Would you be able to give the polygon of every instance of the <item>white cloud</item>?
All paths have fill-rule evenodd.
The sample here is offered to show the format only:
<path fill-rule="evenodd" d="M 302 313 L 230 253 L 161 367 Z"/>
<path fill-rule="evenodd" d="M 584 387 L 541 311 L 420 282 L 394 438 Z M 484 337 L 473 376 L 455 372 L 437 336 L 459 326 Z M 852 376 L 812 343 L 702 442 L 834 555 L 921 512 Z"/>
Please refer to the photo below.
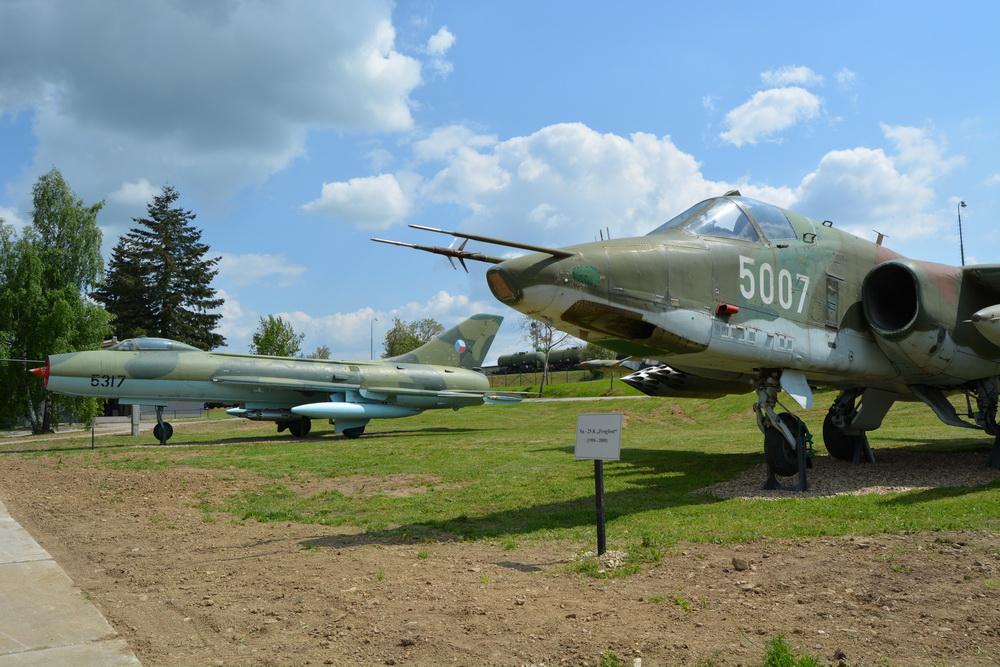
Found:
<path fill-rule="evenodd" d="M 420 62 L 395 50 L 391 3 L 387 0 L 359 3 L 271 3 L 237 0 L 224 3 L 174 2 L 142 3 L 65 3 L 54 0 L 34 0 L 29 4 L 0 1 L 0 111 L 31 110 L 38 144 L 33 167 L 25 172 L 22 192 L 35 177 L 55 164 L 85 199 L 117 190 L 141 172 L 153 183 L 170 181 L 183 191 L 193 190 L 202 199 L 224 200 L 248 184 L 259 183 L 301 154 L 308 131 L 315 129 L 394 131 L 412 126 L 410 93 L 421 83 Z"/>
<path fill-rule="evenodd" d="M 375 358 L 379 357 L 383 349 L 385 334 L 392 326 L 393 318 L 397 317 L 404 321 L 414 321 L 427 318 L 435 319 L 447 328 L 454 325 L 478 312 L 497 312 L 496 302 L 475 301 L 464 295 L 457 295 L 441 290 L 423 302 L 409 302 L 388 310 L 377 310 L 367 307 L 351 312 L 314 315 L 301 311 L 275 313 L 291 324 L 296 333 L 305 333 L 303 351 L 307 353 L 322 345 L 330 346 L 333 358 L 348 359 L 368 359 L 373 346 Z"/>
<path fill-rule="evenodd" d="M 930 136 L 925 129 L 882 125 L 883 133 L 896 147 L 896 154 L 887 154 L 884 150 L 860 147 L 849 150 L 831 151 L 822 158 L 816 170 L 805 177 L 796 193 L 795 210 L 806 215 L 821 216 L 834 220 L 839 226 L 865 238 L 871 238 L 873 228 L 897 240 L 925 237 L 937 233 L 951 223 L 951 218 L 931 209 L 936 198 L 932 185 L 961 162 L 960 158 L 946 157 L 944 143 Z"/>
<path fill-rule="evenodd" d="M 286 287 L 295 283 L 297 279 L 306 272 L 306 267 L 292 263 L 283 255 L 259 254 L 251 254 L 239 255 L 222 253 L 218 264 L 219 274 L 217 280 L 225 284 L 235 286 L 244 286 L 265 281 L 274 282 L 273 277 L 278 276 L 276 284 L 281 287 Z"/>
<path fill-rule="evenodd" d="M 12 226 L 16 230 L 23 229 L 29 222 L 21 218 L 17 210 L 7 207 L 0 206 L 0 221 Z"/>
<path fill-rule="evenodd" d="M 443 56 L 455 42 L 455 36 L 445 27 L 443 27 L 428 40 L 427 51 L 429 55 L 436 56 Z"/>
<path fill-rule="evenodd" d="M 443 27 L 428 40 L 426 48 L 426 52 L 430 57 L 430 65 L 433 70 L 442 75 L 449 75 L 453 70 L 453 64 L 445 59 L 445 55 L 455 41 L 455 36 L 445 27 Z"/>
<path fill-rule="evenodd" d="M 225 290 L 220 289 L 215 292 L 217 296 L 225 300 L 219 311 L 223 316 L 216 331 L 227 339 L 225 349 L 232 351 L 248 351 L 251 333 L 257 329 L 257 318 L 246 311 L 242 306 L 239 300 Z"/>
<path fill-rule="evenodd" d="M 769 137 L 803 120 L 814 118 L 819 115 L 821 104 L 820 98 L 801 87 L 792 86 L 781 88 L 773 88 L 755 93 L 749 101 L 727 113 L 726 120 L 730 129 L 720 135 L 722 139 L 739 147 L 746 143 L 755 144 L 761 139 Z"/>
<path fill-rule="evenodd" d="M 948 173 L 965 161 L 961 156 L 946 158 L 945 153 L 947 147 L 944 142 L 931 136 L 928 129 L 899 126 L 892 126 L 882 123 L 881 127 L 885 136 L 895 144 L 898 154 L 898 159 L 901 164 L 912 165 L 916 171 L 915 176 L 920 179 L 929 181 Z"/>
<path fill-rule="evenodd" d="M 151 203 L 152 199 L 160 193 L 160 188 L 155 187 L 146 179 L 140 179 L 139 181 L 133 182 L 125 182 L 115 191 L 108 195 L 108 199 L 122 205 L 132 207 L 144 207 L 146 204 Z"/>
<path fill-rule="evenodd" d="M 774 87 L 791 85 L 808 86 L 823 84 L 823 77 L 806 66 L 788 66 L 760 74 L 765 86 Z"/>
<path fill-rule="evenodd" d="M 996 173 L 998 174 L 993 174 L 986 179 L 984 184 L 988 186 L 993 186 L 1000 185 L 1000 173 Z"/>
<path fill-rule="evenodd" d="M 420 194 L 432 202 L 456 203 L 472 213 L 462 226 L 469 230 L 546 245 L 563 245 L 595 239 L 607 228 L 617 237 L 642 234 L 698 201 L 738 187 L 742 193 L 821 219 L 831 219 L 869 238 L 873 226 L 899 239 L 930 234 L 942 224 L 940 212 L 931 209 L 935 200 L 933 185 L 959 162 L 928 130 L 886 125 L 882 127 L 888 147 L 832 151 L 795 187 L 778 187 L 746 182 L 724 182 L 706 180 L 695 157 L 678 149 L 671 139 L 637 132 L 629 137 L 599 133 L 580 123 L 548 126 L 530 135 L 498 141 L 465 128 L 450 127 L 415 145 L 416 157 L 438 170 L 429 172 Z"/>
<path fill-rule="evenodd" d="M 459 125 L 452 125 L 435 129 L 429 136 L 414 143 L 413 150 L 417 158 L 424 161 L 437 160 L 447 160 L 464 151 L 475 150 L 492 147 L 499 141 L 495 135 L 479 135 L 469 128 Z"/>
<path fill-rule="evenodd" d="M 849 89 L 854 87 L 857 81 L 857 74 L 854 72 L 845 68 L 837 72 L 834 76 L 839 86 L 844 89 Z"/>
<path fill-rule="evenodd" d="M 444 166 L 427 179 L 421 194 L 431 201 L 455 203 L 473 212 L 467 226 L 503 229 L 505 237 L 559 245 L 595 239 L 608 226 L 618 235 L 643 234 L 699 199 L 724 193 L 732 185 L 705 181 L 693 156 L 679 150 L 668 137 L 659 138 L 642 132 L 627 137 L 599 133 L 582 124 L 572 123 L 548 126 L 528 136 L 498 142 L 463 128 L 451 128 L 420 143 L 415 150 L 417 156 L 444 162 Z"/>
<path fill-rule="evenodd" d="M 384 229 L 402 220 L 410 213 L 412 206 L 410 199 L 405 193 L 394 175 L 390 174 L 381 174 L 374 177 L 365 177 L 353 178 L 346 182 L 324 183 L 319 198 L 302 206 L 306 212 L 320 214 L 338 218 L 357 227 L 371 230 Z"/>

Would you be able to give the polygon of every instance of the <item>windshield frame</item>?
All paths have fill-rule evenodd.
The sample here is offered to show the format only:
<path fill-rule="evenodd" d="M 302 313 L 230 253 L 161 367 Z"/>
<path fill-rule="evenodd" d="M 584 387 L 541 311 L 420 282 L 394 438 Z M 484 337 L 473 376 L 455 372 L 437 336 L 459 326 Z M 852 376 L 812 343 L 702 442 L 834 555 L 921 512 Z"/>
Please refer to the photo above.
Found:
<path fill-rule="evenodd" d="M 691 207 L 652 230 L 646 236 L 653 236 L 675 229 L 682 230 L 690 234 L 750 243 L 777 243 L 798 240 L 798 234 L 785 212 L 779 207 L 755 199 L 739 196 L 725 196 L 705 200 Z M 767 234 L 765 228 L 773 233 Z"/>

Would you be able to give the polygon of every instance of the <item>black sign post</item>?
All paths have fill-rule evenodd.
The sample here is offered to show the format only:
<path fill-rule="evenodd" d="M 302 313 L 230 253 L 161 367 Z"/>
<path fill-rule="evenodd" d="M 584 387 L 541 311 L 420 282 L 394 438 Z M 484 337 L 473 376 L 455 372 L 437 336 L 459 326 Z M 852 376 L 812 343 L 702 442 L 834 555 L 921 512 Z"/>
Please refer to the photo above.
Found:
<path fill-rule="evenodd" d="M 598 540 L 598 556 L 603 555 L 607 551 L 605 520 L 604 485 L 604 460 L 620 460 L 620 440 L 622 420 L 622 413 L 605 413 L 603 414 L 579 414 L 577 421 L 577 435 L 575 455 L 579 459 L 594 459 L 597 534 Z"/>
<path fill-rule="evenodd" d="M 604 504 L 604 475 L 603 460 L 595 459 L 594 463 L 596 506 L 597 536 L 598 540 L 598 556 L 602 555 L 607 551 L 606 542 L 605 515 Z"/>

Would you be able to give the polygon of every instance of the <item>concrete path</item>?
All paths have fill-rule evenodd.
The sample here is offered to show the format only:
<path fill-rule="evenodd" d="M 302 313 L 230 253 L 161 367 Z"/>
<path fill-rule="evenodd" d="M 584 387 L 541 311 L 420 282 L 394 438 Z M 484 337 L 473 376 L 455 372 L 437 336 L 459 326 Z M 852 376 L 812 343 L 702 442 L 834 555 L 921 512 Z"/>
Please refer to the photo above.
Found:
<path fill-rule="evenodd" d="M 0 501 L 0 667 L 27 666 L 58 666 L 91 667 L 141 664 L 125 642 L 120 638 L 93 604 L 89 602 L 50 555 L 9 515 L 5 506 Z"/>

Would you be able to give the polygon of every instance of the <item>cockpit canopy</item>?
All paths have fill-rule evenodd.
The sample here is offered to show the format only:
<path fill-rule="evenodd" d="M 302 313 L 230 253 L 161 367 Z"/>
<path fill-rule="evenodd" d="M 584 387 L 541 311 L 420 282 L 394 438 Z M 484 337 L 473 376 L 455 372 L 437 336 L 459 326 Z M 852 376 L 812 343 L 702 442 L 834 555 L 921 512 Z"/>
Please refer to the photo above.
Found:
<path fill-rule="evenodd" d="M 123 340 L 104 349 L 115 351 L 141 351 L 145 352 L 160 351 L 189 352 L 192 351 L 203 351 L 198 348 L 185 343 L 164 338 L 150 337 L 141 337 Z"/>
<path fill-rule="evenodd" d="M 697 204 L 653 230 L 647 235 L 655 235 L 671 229 L 682 229 L 692 234 L 734 239 L 758 243 L 761 239 L 772 241 L 791 240 L 799 238 L 782 210 L 776 206 L 743 196 L 730 196 L 710 199 Z"/>

